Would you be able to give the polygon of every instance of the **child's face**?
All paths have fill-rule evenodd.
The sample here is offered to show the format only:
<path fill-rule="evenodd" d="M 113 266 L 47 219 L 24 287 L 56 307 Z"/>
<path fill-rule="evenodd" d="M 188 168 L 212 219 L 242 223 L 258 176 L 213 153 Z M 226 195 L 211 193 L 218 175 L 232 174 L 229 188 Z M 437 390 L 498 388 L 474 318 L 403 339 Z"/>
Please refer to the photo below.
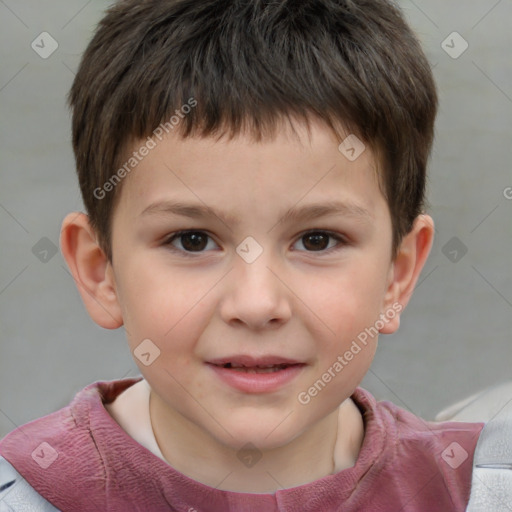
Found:
<path fill-rule="evenodd" d="M 151 344 L 142 346 L 147 354 L 135 362 L 165 408 L 201 428 L 224 445 L 239 448 L 249 441 L 261 449 L 269 449 L 289 442 L 338 407 L 353 391 L 369 368 L 376 349 L 375 325 L 383 333 L 396 329 L 390 290 L 394 264 L 391 260 L 392 228 L 387 202 L 379 190 L 373 157 L 368 147 L 353 163 L 338 151 L 338 142 L 327 128 L 314 123 L 310 141 L 304 128 L 299 126 L 300 143 L 283 128 L 275 139 L 258 144 L 243 136 L 230 140 L 168 137 L 157 144 L 125 180 L 113 221 L 113 278 L 132 353 L 147 338 L 159 349 L 159 357 Z M 238 356 L 282 358 L 303 364 L 288 370 L 260 375 L 212 366 L 212 360 L 232 360 Z M 322 208 L 336 202 L 341 211 L 316 217 L 311 209 L 304 217 L 286 217 L 286 212 L 314 206 Z M 170 203 L 210 209 L 213 213 L 191 217 L 170 213 Z M 194 233 L 168 241 L 173 233 L 186 230 Z M 368 328 L 366 345 L 357 339 Z M 319 378 L 323 383 L 310 391 Z M 341 237 L 339 242 L 325 231 Z"/>

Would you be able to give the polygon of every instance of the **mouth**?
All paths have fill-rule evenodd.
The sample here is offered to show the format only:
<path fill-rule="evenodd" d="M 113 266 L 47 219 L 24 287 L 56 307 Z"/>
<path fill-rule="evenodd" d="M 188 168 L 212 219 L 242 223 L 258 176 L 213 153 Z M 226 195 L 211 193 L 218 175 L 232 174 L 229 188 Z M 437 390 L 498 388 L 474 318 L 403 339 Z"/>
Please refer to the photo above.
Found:
<path fill-rule="evenodd" d="M 209 364 L 223 368 L 242 372 L 269 373 L 279 371 L 287 368 L 291 366 L 303 366 L 305 363 L 292 359 L 274 355 L 257 356 L 243 355 L 235 355 L 216 359 L 206 362 Z"/>
<path fill-rule="evenodd" d="M 229 386 L 245 393 L 267 393 L 275 391 L 290 383 L 301 374 L 306 363 L 278 356 L 271 356 L 256 357 L 241 355 L 208 361 L 206 364 L 214 370 L 214 374 Z"/>
<path fill-rule="evenodd" d="M 250 366 L 246 366 L 234 363 L 227 363 L 223 365 L 214 365 L 227 369 L 231 369 L 238 372 L 249 373 L 256 373 L 260 374 L 265 373 L 272 373 L 280 371 L 288 368 L 294 366 L 303 366 L 303 363 L 286 364 L 264 365 Z"/>

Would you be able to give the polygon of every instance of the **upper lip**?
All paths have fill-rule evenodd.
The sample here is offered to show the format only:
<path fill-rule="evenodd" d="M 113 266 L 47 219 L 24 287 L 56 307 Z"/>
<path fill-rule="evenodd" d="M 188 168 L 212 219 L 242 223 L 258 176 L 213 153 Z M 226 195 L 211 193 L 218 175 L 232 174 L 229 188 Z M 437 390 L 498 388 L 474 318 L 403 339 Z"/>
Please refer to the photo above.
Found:
<path fill-rule="evenodd" d="M 228 356 L 207 361 L 207 363 L 219 366 L 223 366 L 229 363 L 233 364 L 242 365 L 246 367 L 266 366 L 273 365 L 282 365 L 305 364 L 300 361 L 276 355 L 255 356 L 245 355 L 234 355 L 232 356 Z"/>

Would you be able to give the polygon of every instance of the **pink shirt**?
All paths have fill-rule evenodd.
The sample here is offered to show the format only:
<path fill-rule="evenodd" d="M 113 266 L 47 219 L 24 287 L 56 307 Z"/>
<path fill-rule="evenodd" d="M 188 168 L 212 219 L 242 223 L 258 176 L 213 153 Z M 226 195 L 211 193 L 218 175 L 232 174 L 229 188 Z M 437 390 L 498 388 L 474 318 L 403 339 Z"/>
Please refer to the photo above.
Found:
<path fill-rule="evenodd" d="M 483 423 L 434 423 L 426 422 L 389 402 L 378 402 L 366 391 L 357 387 L 352 398 L 363 414 L 366 435 L 355 466 L 304 485 L 278 491 L 274 494 L 254 494 L 225 491 L 206 486 L 182 474 L 131 438 L 108 413 L 103 404 L 111 402 L 123 391 L 142 379 L 138 378 L 91 384 L 77 394 L 69 406 L 14 430 L 0 442 L 0 454 L 7 459 L 37 492 L 62 511 L 99 512 L 163 511 L 196 512 L 303 512 L 366 511 L 375 512 L 464 511 L 469 500 L 473 455 Z"/>

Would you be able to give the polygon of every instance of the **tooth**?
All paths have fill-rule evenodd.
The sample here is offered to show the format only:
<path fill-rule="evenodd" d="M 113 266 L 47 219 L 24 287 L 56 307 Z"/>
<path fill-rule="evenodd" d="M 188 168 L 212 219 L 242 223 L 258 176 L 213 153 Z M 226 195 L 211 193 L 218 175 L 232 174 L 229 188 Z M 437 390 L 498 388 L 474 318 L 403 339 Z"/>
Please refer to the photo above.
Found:
<path fill-rule="evenodd" d="M 258 367 L 251 367 L 235 368 L 234 367 L 235 371 L 254 374 L 257 373 L 270 373 L 280 371 L 282 368 L 275 366 L 271 367 L 264 368 Z"/>

